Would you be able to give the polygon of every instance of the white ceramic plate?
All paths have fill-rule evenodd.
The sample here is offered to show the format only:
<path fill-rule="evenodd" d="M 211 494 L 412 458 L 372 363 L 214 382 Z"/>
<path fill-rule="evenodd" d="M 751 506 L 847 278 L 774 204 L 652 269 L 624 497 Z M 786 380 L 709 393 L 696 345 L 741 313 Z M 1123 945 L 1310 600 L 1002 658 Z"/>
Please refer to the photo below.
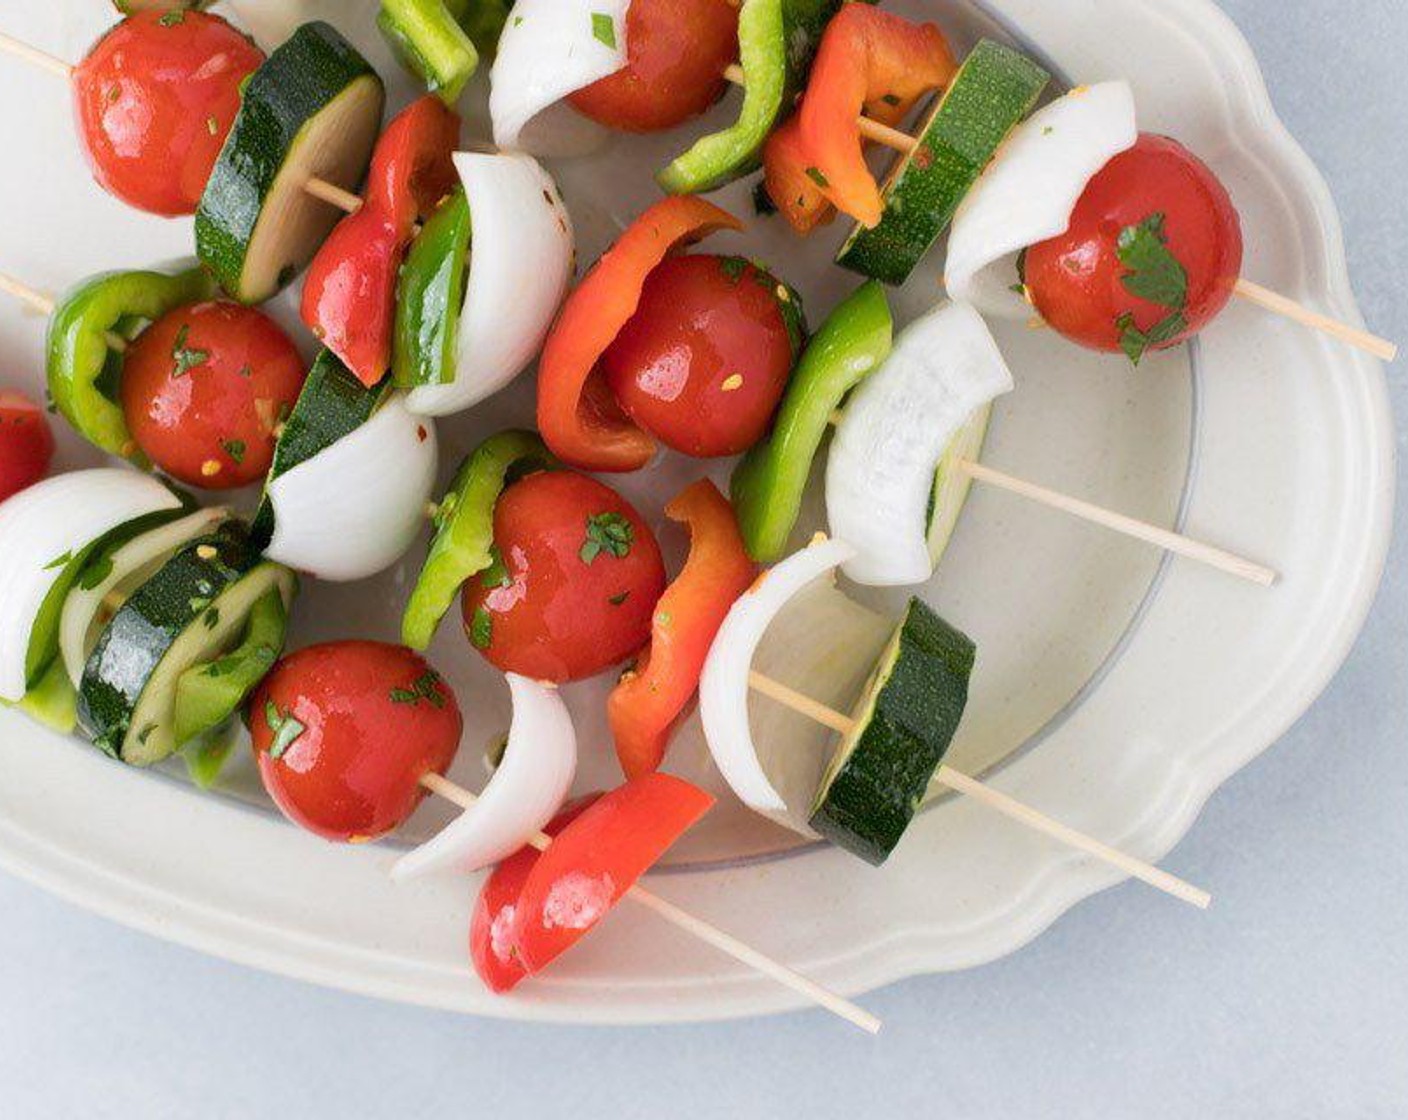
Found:
<path fill-rule="evenodd" d="M 1169 851 L 1219 784 L 1277 738 L 1319 693 L 1350 648 L 1378 581 L 1390 524 L 1393 446 L 1381 369 L 1370 359 L 1252 309 L 1234 306 L 1191 353 L 1151 360 L 1138 372 L 1016 327 L 1000 334 L 1020 387 L 997 411 L 986 462 L 1201 536 L 1279 567 L 1285 579 L 1267 592 L 990 492 L 977 491 L 927 598 L 980 643 L 973 701 L 951 760 L 1063 820 L 1150 860 Z M 627 906 L 547 975 L 508 1000 L 489 996 L 466 967 L 466 927 L 477 881 L 390 883 L 393 847 L 340 848 L 314 841 L 270 811 L 245 760 L 218 795 L 199 795 L 179 775 L 134 772 L 0 713 L 0 861 L 9 869 L 113 918 L 233 959 L 363 993 L 487 1014 L 596 1023 L 720 1018 L 795 1007 L 797 998 Z M 1012 951 L 1115 876 L 1108 870 L 957 799 L 932 805 L 882 871 L 831 849 L 805 846 L 724 799 L 651 880 L 652 888 L 843 992 L 856 993 L 909 974 L 970 966 Z M 1071 79 L 1132 79 L 1144 127 L 1180 136 L 1223 175 L 1242 211 L 1248 241 L 1247 276 L 1355 322 L 1335 210 L 1320 177 L 1274 116 L 1250 51 L 1230 23 L 1207 0 L 991 0 L 905 0 L 897 10 L 938 20 L 963 50 L 980 34 L 1010 34 Z M 0 68 L 9 171 L 0 180 L 0 268 L 56 290 L 93 271 L 188 255 L 190 223 L 157 221 L 127 209 L 91 184 L 77 152 L 62 83 L 7 61 Z M 590 261 L 655 194 L 649 175 L 689 140 L 686 134 L 616 141 L 607 152 L 556 168 Z M 383 578 L 354 586 L 311 588 L 300 603 L 295 642 L 354 635 L 391 638 L 415 558 Z M 507 689 L 448 626 L 433 656 L 461 693 L 469 731 L 454 774 L 475 787 L 485 779 L 479 750 L 507 721 Z M 815 322 L 853 279 L 824 265 L 845 228 L 840 224 L 803 246 L 771 221 L 713 243 L 766 258 L 805 293 Z M 372 28 L 372 0 L 243 0 L 241 13 L 266 45 L 306 17 L 325 16 L 363 47 L 403 101 L 411 95 Z M 7 5 L 2 29 L 75 59 L 105 25 L 105 4 Z M 531 388 L 524 384 L 443 427 L 444 473 L 486 432 L 531 419 Z M 42 322 L 0 305 L 0 378 L 39 387 Z M 612 784 L 615 769 L 601 715 L 601 683 L 569 689 L 586 748 L 582 785 Z M 661 501 L 699 469 L 676 456 L 620 484 L 658 522 Z M 681 734 L 670 768 L 720 790 L 695 725 Z M 937 299 L 938 252 L 896 301 L 905 318 Z M 814 729 L 789 724 L 797 751 L 823 749 Z M 715 197 L 751 217 L 746 184 Z M 60 465 L 73 467 L 93 457 L 67 436 Z M 428 805 L 409 832 L 424 836 L 445 817 Z M 899 596 L 867 594 L 867 603 L 893 611 Z M 474 135 L 488 135 L 481 110 L 470 111 Z"/>

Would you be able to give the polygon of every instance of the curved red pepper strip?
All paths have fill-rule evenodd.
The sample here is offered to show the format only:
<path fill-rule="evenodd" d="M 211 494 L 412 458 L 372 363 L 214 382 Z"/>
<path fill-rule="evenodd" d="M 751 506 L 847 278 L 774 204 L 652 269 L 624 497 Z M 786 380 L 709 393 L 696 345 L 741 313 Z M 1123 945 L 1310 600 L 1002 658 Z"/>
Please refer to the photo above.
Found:
<path fill-rule="evenodd" d="M 712 795 L 675 776 L 653 772 L 630 781 L 603 796 L 563 830 L 531 869 L 514 910 L 513 934 L 516 956 L 529 975 L 539 972 L 589 932 L 640 878 L 714 803 Z"/>
<path fill-rule="evenodd" d="M 742 222 L 713 204 L 693 196 L 675 196 L 656 203 L 637 218 L 597 262 L 567 300 L 547 340 L 539 363 L 537 416 L 540 433 L 551 450 L 565 463 L 586 470 L 621 472 L 637 470 L 649 462 L 656 449 L 655 440 L 625 416 L 597 368 L 599 359 L 635 312 L 646 277 L 668 255 L 720 229 L 741 230 Z"/>
<path fill-rule="evenodd" d="M 524 884 L 540 857 L 540 852 L 530 845 L 526 845 L 499 863 L 481 888 L 472 917 L 469 938 L 470 957 L 476 972 L 489 988 L 496 993 L 508 992 L 528 975 L 516 953 L 513 938 L 513 916 Z M 601 793 L 592 793 L 568 803 L 543 830 L 550 836 L 555 837 L 600 797 Z"/>
<path fill-rule="evenodd" d="M 670 738 L 694 696 L 710 646 L 730 608 L 752 583 L 757 571 L 746 550 L 732 506 L 711 481 L 700 480 L 688 487 L 665 506 L 666 516 L 689 527 L 690 550 L 683 569 L 659 599 L 653 617 L 651 642 L 634 670 L 625 674 L 608 699 L 608 715 L 619 760 L 627 779 L 656 770 L 664 758 Z"/>
<path fill-rule="evenodd" d="M 868 227 L 879 223 L 884 207 L 881 191 L 865 163 L 857 118 L 863 113 L 886 124 L 897 124 L 920 97 L 949 83 L 957 67 L 943 34 L 932 24 L 918 25 L 866 4 L 847 4 L 830 22 L 822 38 L 798 116 L 799 150 L 808 161 L 803 170 L 832 204 Z"/>
<path fill-rule="evenodd" d="M 435 97 L 425 97 L 413 103 L 393 120 L 380 138 L 374 153 L 363 207 L 340 221 L 312 261 L 303 291 L 300 316 L 324 344 L 369 388 L 381 380 L 391 363 L 397 277 L 405 252 L 414 234 L 417 219 L 428 215 L 457 180 L 451 157 L 458 143 L 460 118 Z"/>

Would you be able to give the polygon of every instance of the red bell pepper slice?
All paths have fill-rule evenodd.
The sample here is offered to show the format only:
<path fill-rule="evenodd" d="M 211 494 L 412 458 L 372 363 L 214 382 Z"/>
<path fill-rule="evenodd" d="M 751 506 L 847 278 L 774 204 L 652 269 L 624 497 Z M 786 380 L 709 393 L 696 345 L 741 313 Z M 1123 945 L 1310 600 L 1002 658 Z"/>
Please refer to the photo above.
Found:
<path fill-rule="evenodd" d="M 339 222 L 310 265 L 302 296 L 301 317 L 323 343 L 369 388 L 381 380 L 391 363 L 397 275 L 419 218 L 427 216 L 457 180 L 451 157 L 458 143 L 460 119 L 433 96 L 415 101 L 391 122 L 376 145 L 363 206 Z"/>
<path fill-rule="evenodd" d="M 530 871 L 515 909 L 513 925 L 516 955 L 529 975 L 539 972 L 593 929 L 636 882 L 715 802 L 709 793 L 675 776 L 652 772 L 632 780 L 603 796 L 561 832 Z"/>
<path fill-rule="evenodd" d="M 815 179 L 807 173 L 811 161 L 801 146 L 799 115 L 794 114 L 768 138 L 763 151 L 764 183 L 767 194 L 795 231 L 804 235 L 833 219 L 834 211 Z"/>
<path fill-rule="evenodd" d="M 661 200 L 642 213 L 593 267 L 565 303 L 548 338 L 539 364 L 537 416 L 540 433 L 551 450 L 564 462 L 582 469 L 613 472 L 635 471 L 649 462 L 656 449 L 655 440 L 627 418 L 597 368 L 601 356 L 636 311 L 646 277 L 666 256 L 720 229 L 741 230 L 742 222 L 713 204 L 693 196 L 676 196 Z"/>
<path fill-rule="evenodd" d="M 808 161 L 803 169 L 830 203 L 870 228 L 878 223 L 885 209 L 880 189 L 865 163 L 858 117 L 863 113 L 886 124 L 897 125 L 920 97 L 949 83 L 958 67 L 940 30 L 932 24 L 918 25 L 867 4 L 846 4 L 828 24 L 816 56 L 798 115 L 798 150 Z"/>
<path fill-rule="evenodd" d="M 670 739 L 695 694 L 708 651 L 730 608 L 755 579 L 756 567 L 747 553 L 732 506 L 711 481 L 701 479 L 684 490 L 664 507 L 668 518 L 689 526 L 691 545 L 684 567 L 659 600 L 653 617 L 651 642 L 635 669 L 625 674 L 608 699 L 608 713 L 619 761 L 628 780 L 657 769 L 662 761 Z"/>
<path fill-rule="evenodd" d="M 471 921 L 469 940 L 470 957 L 477 974 L 493 992 L 502 993 L 509 991 L 528 975 L 518 956 L 513 939 L 513 922 L 515 910 L 524 885 L 542 853 L 530 845 L 526 845 L 499 863 L 484 884 L 478 897 Z M 568 803 L 543 830 L 550 836 L 555 837 L 600 797 L 601 793 L 593 793 Z"/>

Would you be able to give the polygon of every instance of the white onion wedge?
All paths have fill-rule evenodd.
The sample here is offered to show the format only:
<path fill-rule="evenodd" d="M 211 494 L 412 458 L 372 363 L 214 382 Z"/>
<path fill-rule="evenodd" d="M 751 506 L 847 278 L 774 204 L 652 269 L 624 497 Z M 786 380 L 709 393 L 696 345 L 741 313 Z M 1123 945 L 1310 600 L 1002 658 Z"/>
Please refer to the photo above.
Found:
<path fill-rule="evenodd" d="M 102 628 L 96 623 L 105 600 L 114 592 L 123 597 L 141 583 L 177 550 L 231 516 L 229 508 L 213 508 L 197 511 L 180 519 L 152 529 L 127 542 L 112 552 L 110 569 L 105 577 L 90 588 L 75 585 L 65 600 L 60 626 L 59 644 L 66 671 L 76 688 L 81 683 L 84 667 Z"/>
<path fill-rule="evenodd" d="M 1019 281 L 1015 258 L 1021 250 L 1066 232 L 1074 209 L 1090 180 L 1115 156 L 1136 144 L 1138 133 L 1133 92 L 1125 81 L 1113 81 L 1076 89 L 1040 110 L 1015 130 L 961 204 L 951 227 L 944 281 L 952 299 L 971 303 L 984 314 L 1017 319 L 1029 317 L 1032 309 L 1024 297 L 1011 288 Z"/>
<path fill-rule="evenodd" d="M 606 131 L 560 103 L 563 98 L 626 66 L 626 18 L 630 0 L 518 0 L 502 33 L 491 73 L 490 112 L 495 143 L 499 148 L 526 151 L 538 156 L 565 157 L 583 154 L 598 144 Z"/>
<path fill-rule="evenodd" d="M 59 475 L 42 481 L 0 503 L 0 699 L 18 703 L 26 693 L 26 661 L 36 618 L 47 596 L 64 575 L 70 560 L 110 531 L 137 518 L 181 506 L 180 500 L 156 479 L 129 468 L 98 468 Z"/>
<path fill-rule="evenodd" d="M 520 154 L 457 153 L 453 159 L 465 188 L 473 231 L 465 299 L 458 326 L 455 380 L 447 384 L 417 387 L 410 392 L 407 405 L 418 414 L 434 416 L 463 411 L 508 385 L 538 353 L 571 280 L 574 251 L 573 226 L 553 179 L 531 156 Z"/>
<path fill-rule="evenodd" d="M 513 700 L 513 718 L 503 759 L 476 803 L 434 837 L 399 859 L 391 868 L 392 879 L 403 880 L 441 872 L 468 874 L 492 865 L 516 851 L 547 824 L 565 801 L 575 776 L 577 760 L 576 735 L 568 709 L 555 688 L 509 672 L 507 679 Z"/>
<path fill-rule="evenodd" d="M 270 559 L 329 581 L 348 581 L 366 578 L 390 566 L 407 551 L 425 524 L 425 507 L 431 496 L 437 468 L 437 442 L 433 421 L 410 413 L 403 394 L 394 394 L 366 423 L 319 453 L 270 482 L 267 493 L 275 514 L 275 531 L 265 554 Z"/>
<path fill-rule="evenodd" d="M 705 736 L 713 760 L 733 791 L 750 809 L 771 815 L 785 815 L 787 804 L 768 778 L 753 741 L 749 716 L 749 676 L 755 652 L 771 622 L 794 596 L 816 580 L 852 558 L 856 550 L 844 540 L 822 540 L 786 558 L 762 575 L 733 605 L 712 644 L 700 679 L 699 708 Z"/>
<path fill-rule="evenodd" d="M 888 360 L 855 390 L 837 427 L 828 459 L 825 484 L 828 521 L 831 534 L 855 547 L 856 555 L 844 565 L 845 574 L 858 583 L 874 586 L 902 586 L 925 582 L 934 570 L 928 541 L 929 501 L 937 471 L 951 445 L 973 415 L 1013 387 L 1012 376 L 982 317 L 969 304 L 951 303 L 931 311 L 902 331 Z"/>

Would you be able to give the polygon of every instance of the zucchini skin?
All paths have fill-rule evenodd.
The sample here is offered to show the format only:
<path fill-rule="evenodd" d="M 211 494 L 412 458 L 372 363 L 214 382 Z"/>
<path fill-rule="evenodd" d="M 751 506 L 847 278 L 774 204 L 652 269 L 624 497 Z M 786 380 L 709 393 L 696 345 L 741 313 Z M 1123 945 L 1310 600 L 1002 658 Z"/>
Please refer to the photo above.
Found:
<path fill-rule="evenodd" d="M 250 78 L 241 107 L 210 176 L 194 219 L 197 254 L 230 296 L 245 303 L 261 303 L 275 292 L 248 291 L 244 281 L 246 260 L 261 217 L 281 171 L 296 146 L 300 132 L 306 124 L 359 79 L 382 82 L 367 60 L 330 25 L 317 20 L 300 26 Z M 305 262 L 287 261 L 288 280 Z M 329 229 L 337 217 L 334 210 L 329 215 Z"/>
<path fill-rule="evenodd" d="M 843 267 L 891 285 L 903 284 L 950 222 L 966 195 L 1012 129 L 1030 113 L 1050 79 L 1048 72 L 1016 51 L 988 39 L 976 45 L 925 123 L 915 149 L 898 163 L 885 186 L 886 208 L 879 224 L 871 229 L 858 225 L 837 253 L 836 262 Z"/>
<path fill-rule="evenodd" d="M 230 521 L 211 534 L 192 541 L 169 560 L 122 605 L 102 633 L 86 665 L 79 690 L 77 718 L 84 732 L 104 753 L 121 760 L 132 717 L 153 672 L 182 633 L 194 624 L 218 595 L 253 569 L 261 561 L 242 523 Z M 215 555 L 205 558 L 200 553 L 212 549 Z"/>
<path fill-rule="evenodd" d="M 878 867 L 889 857 L 914 817 L 962 719 L 977 646 L 917 598 L 912 598 L 899 630 L 888 677 L 883 662 L 874 689 L 874 702 L 863 726 L 852 733 L 855 747 L 820 793 L 809 822 L 812 828 L 832 842 Z"/>

